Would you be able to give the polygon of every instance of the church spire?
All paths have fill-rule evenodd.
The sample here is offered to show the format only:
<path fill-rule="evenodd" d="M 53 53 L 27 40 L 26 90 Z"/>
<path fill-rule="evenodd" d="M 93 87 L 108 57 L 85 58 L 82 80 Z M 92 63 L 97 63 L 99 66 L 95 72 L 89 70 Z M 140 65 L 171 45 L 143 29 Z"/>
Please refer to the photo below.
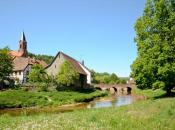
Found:
<path fill-rule="evenodd" d="M 23 30 L 21 37 L 22 38 L 19 40 L 24 41 L 26 42 L 26 40 L 25 35 Z"/>
<path fill-rule="evenodd" d="M 24 32 L 23 30 L 19 43 L 19 50 L 17 51 L 21 52 L 23 57 L 27 57 L 27 43 Z"/>

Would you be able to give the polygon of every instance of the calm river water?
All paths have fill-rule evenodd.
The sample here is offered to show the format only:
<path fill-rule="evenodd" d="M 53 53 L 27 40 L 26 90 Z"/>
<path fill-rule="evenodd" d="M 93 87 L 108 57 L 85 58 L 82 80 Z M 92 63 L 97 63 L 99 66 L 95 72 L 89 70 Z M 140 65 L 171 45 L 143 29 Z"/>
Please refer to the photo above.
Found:
<path fill-rule="evenodd" d="M 13 116 L 24 115 L 30 115 L 42 113 L 57 113 L 73 111 L 75 110 L 97 108 L 110 107 L 128 105 L 136 101 L 145 99 L 144 96 L 138 95 L 123 95 L 119 96 L 115 96 L 107 97 L 96 99 L 95 100 L 88 103 L 83 103 L 75 104 L 65 105 L 57 107 L 52 107 L 36 108 L 37 107 L 30 108 L 22 108 L 4 109 L 0 109 L 0 115 L 4 114 L 8 114 Z"/>
<path fill-rule="evenodd" d="M 134 96 L 130 95 L 122 95 L 120 96 L 112 97 L 112 99 L 108 99 L 104 100 L 106 99 L 92 101 L 88 106 L 88 108 L 99 108 L 106 107 L 117 106 L 121 106 L 130 104 L 134 102 L 135 100 Z"/>

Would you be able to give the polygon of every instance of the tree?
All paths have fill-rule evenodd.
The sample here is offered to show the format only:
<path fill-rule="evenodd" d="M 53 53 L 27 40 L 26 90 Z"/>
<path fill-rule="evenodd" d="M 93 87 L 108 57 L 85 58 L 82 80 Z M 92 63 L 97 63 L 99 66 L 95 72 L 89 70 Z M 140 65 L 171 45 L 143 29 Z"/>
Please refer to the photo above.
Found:
<path fill-rule="evenodd" d="M 56 79 L 59 85 L 62 86 L 68 86 L 75 85 L 77 80 L 79 79 L 79 74 L 74 68 L 68 61 L 65 61 L 61 66 L 60 70 L 57 76 L 57 79 Z"/>
<path fill-rule="evenodd" d="M 110 82 L 111 84 L 115 84 L 118 83 L 119 79 L 115 73 L 112 73 L 110 76 Z"/>
<path fill-rule="evenodd" d="M 32 58 L 35 58 L 36 59 L 45 61 L 47 64 L 50 64 L 54 57 L 53 56 L 45 55 L 41 54 L 43 55 L 38 54 L 38 55 L 28 52 L 28 56 Z"/>
<path fill-rule="evenodd" d="M 0 83 L 2 83 L 12 72 L 13 67 L 12 63 L 12 59 L 10 55 L 9 54 L 9 49 L 10 48 L 6 47 L 2 49 L 0 49 Z"/>
<path fill-rule="evenodd" d="M 136 34 L 135 41 L 137 44 L 138 55 L 131 67 L 132 68 L 132 72 L 131 76 L 135 79 L 136 85 L 140 88 L 144 89 L 147 88 L 151 88 L 160 86 L 166 89 L 167 93 L 170 94 L 171 90 L 175 85 L 175 1 L 173 0 L 147 0 L 143 15 L 136 21 L 135 28 Z"/>
<path fill-rule="evenodd" d="M 36 83 L 37 82 L 46 82 L 48 78 L 48 77 L 43 67 L 41 66 L 43 65 L 35 64 L 37 65 L 33 65 L 32 68 L 32 69 L 28 76 L 30 82 Z"/>
<path fill-rule="evenodd" d="M 114 73 L 110 74 L 106 72 L 102 73 L 95 72 L 94 70 L 91 70 L 91 73 L 93 81 L 92 82 L 97 84 L 101 83 L 108 84 L 120 84 L 118 83 L 122 84 L 126 84 L 127 78 L 123 79 L 124 78 L 120 78 Z"/>

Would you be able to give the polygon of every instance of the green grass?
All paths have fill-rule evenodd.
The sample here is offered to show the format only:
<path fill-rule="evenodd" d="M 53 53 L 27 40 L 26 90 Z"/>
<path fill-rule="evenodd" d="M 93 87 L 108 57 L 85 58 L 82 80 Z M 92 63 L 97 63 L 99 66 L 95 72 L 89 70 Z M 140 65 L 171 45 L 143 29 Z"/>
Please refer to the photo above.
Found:
<path fill-rule="evenodd" d="M 161 89 L 154 90 L 154 92 L 152 89 L 142 90 L 138 89 L 134 89 L 133 88 L 132 93 L 137 94 L 143 95 L 149 99 L 154 99 L 160 97 L 161 97 L 161 96 L 166 94 L 166 92 Z"/>
<path fill-rule="evenodd" d="M 97 97 L 104 96 L 107 94 L 106 92 L 96 91 L 91 92 L 89 91 L 75 92 L 77 91 L 61 91 L 43 92 L 34 92 L 19 90 L 10 90 L 6 91 L 0 92 L 0 108 L 14 108 L 23 107 L 42 106 L 57 106 L 65 104 L 69 104 L 79 102 L 84 102 L 92 100 Z"/>
<path fill-rule="evenodd" d="M 167 95 L 166 91 L 165 91 L 161 89 L 151 90 L 153 89 L 142 90 L 138 89 L 134 89 L 133 88 L 132 93 L 137 94 L 143 95 L 148 99 L 156 99 L 170 97 L 175 97 L 175 90 L 172 90 L 172 91 L 171 95 Z"/>
<path fill-rule="evenodd" d="M 138 90 L 134 90 L 135 92 L 144 94 L 149 99 L 136 102 L 134 104 L 126 106 L 95 109 L 91 109 L 81 110 L 71 112 L 56 114 L 44 114 L 25 116 L 25 115 L 13 117 L 7 114 L 0 116 L 0 129 L 6 129 L 10 130 L 17 129 L 21 130 L 25 129 L 40 130 L 56 129 L 63 130 L 175 130 L 175 97 L 166 97 L 162 98 L 161 96 L 165 93 L 161 90 L 151 91 L 153 90 L 146 90 L 142 91 Z"/>
<path fill-rule="evenodd" d="M 29 116 L 21 116 L 13 117 L 6 115 L 0 116 L 0 129 L 7 129 L 11 130 L 16 129 L 23 130 L 21 129 L 44 130 L 52 129 L 67 130 L 175 130 L 175 98 L 164 98 L 162 99 L 140 101 L 135 103 L 131 105 L 120 107 L 103 108 L 99 109 L 93 109 L 81 110 L 72 112 L 56 114 L 44 114 Z"/>

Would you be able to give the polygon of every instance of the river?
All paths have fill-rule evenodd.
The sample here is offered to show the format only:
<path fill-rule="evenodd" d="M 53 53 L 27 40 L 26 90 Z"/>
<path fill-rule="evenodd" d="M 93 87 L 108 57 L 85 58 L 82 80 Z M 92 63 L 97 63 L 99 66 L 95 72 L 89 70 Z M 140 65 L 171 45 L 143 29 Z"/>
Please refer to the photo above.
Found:
<path fill-rule="evenodd" d="M 0 115 L 4 114 L 8 114 L 13 116 L 24 115 L 30 115 L 42 113 L 59 113 L 66 112 L 83 109 L 88 109 L 108 107 L 115 107 L 132 104 L 132 103 L 136 101 L 145 99 L 145 97 L 140 95 L 119 95 L 121 96 L 116 96 L 106 97 L 95 99 L 95 100 L 88 103 L 81 103 L 66 105 L 61 106 L 57 107 L 48 107 L 40 108 L 36 107 L 30 108 L 20 108 L 4 109 L 0 109 Z"/>
<path fill-rule="evenodd" d="M 105 98 L 104 98 L 100 100 L 96 100 L 91 102 L 88 106 L 88 108 L 100 108 L 104 107 L 119 106 L 128 105 L 134 102 L 135 100 L 134 96 L 130 95 L 120 95 L 122 96 L 118 96 L 110 98 L 105 100 Z"/>

